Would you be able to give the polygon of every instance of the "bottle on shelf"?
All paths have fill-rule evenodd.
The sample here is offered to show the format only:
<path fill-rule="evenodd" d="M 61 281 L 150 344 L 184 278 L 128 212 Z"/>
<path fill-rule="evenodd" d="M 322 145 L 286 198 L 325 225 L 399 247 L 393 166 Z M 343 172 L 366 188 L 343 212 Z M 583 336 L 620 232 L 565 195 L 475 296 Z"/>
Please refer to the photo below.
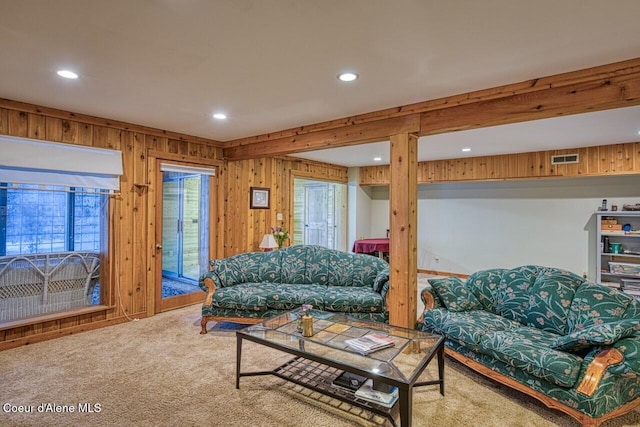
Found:
<path fill-rule="evenodd" d="M 604 253 L 609 253 L 610 251 L 610 241 L 609 236 L 604 236 L 603 250 Z"/>

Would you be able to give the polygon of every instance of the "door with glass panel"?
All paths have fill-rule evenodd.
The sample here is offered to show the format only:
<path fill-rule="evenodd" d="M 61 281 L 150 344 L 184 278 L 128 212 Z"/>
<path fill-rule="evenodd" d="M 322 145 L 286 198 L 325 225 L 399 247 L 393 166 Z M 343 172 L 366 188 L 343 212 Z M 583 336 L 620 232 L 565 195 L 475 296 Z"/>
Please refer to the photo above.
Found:
<path fill-rule="evenodd" d="M 295 244 L 318 245 L 333 249 L 346 250 L 346 234 L 347 212 L 346 201 L 347 191 L 346 184 L 323 181 L 318 181 L 310 179 L 294 178 L 294 231 L 293 235 Z"/>
<path fill-rule="evenodd" d="M 161 255 L 161 278 L 156 287 L 156 308 L 157 312 L 187 305 L 202 299 L 203 295 L 198 285 L 198 277 L 206 271 L 211 254 L 210 223 L 211 201 L 215 199 L 212 194 L 213 188 L 214 170 L 163 163 L 160 165 L 161 189 L 158 194 L 158 209 L 159 215 L 156 233 L 157 253 Z"/>

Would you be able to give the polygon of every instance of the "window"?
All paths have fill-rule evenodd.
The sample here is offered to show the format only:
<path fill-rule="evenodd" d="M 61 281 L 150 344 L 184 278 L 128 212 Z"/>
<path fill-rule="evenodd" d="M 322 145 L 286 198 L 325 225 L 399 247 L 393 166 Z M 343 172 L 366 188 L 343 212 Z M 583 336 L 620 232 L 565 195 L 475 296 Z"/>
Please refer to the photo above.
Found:
<path fill-rule="evenodd" d="M 108 193 L 119 189 L 119 183 L 122 172 L 122 155 L 120 151 L 0 135 L 0 250 L 0 323 L 101 303 L 101 296 L 99 280 L 107 275 L 101 274 L 100 258 L 107 250 L 108 221 L 107 217 Z"/>
<path fill-rule="evenodd" d="M 46 253 L 68 251 L 100 251 L 100 242 L 102 222 L 104 220 L 103 209 L 107 196 L 99 192 L 92 192 L 82 188 L 73 188 L 19 184 L 9 186 L 0 184 L 0 255 L 16 255 Z"/>
<path fill-rule="evenodd" d="M 106 211 L 107 196 L 106 192 L 73 187 L 46 186 L 30 184 L 0 184 L 0 309 L 0 322 L 13 320 L 86 305 L 100 304 L 99 267 L 99 255 L 104 248 L 101 239 L 106 222 Z M 35 301 L 33 295 L 38 295 Z"/>

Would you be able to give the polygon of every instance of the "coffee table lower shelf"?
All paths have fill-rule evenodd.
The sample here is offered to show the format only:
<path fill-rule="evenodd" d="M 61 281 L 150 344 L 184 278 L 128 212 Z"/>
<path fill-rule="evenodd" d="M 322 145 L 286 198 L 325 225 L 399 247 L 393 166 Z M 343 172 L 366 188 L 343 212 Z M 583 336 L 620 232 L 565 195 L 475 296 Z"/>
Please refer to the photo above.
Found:
<path fill-rule="evenodd" d="M 399 416 L 398 401 L 390 408 L 372 402 L 361 398 L 357 397 L 354 392 L 344 388 L 335 386 L 331 383 L 343 372 L 343 370 L 300 357 L 296 357 L 272 370 L 273 371 L 240 373 L 239 376 L 273 375 L 288 381 L 352 405 L 359 407 L 378 415 L 385 417 L 391 422 L 393 426 L 397 426 L 396 420 Z"/>

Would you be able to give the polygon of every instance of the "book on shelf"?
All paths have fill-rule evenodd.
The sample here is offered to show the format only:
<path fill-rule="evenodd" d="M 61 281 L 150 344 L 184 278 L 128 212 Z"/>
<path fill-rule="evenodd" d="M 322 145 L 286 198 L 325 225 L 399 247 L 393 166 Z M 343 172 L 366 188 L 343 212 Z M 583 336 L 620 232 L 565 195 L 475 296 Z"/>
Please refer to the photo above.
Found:
<path fill-rule="evenodd" d="M 392 386 L 386 389 L 389 391 L 382 391 L 374 388 L 372 379 L 367 379 L 355 393 L 355 396 L 376 404 L 389 408 L 393 406 L 398 398 L 398 387 Z"/>
<path fill-rule="evenodd" d="M 363 355 L 367 355 L 375 351 L 394 346 L 395 344 L 394 340 L 387 336 L 374 333 L 343 341 L 345 344 L 357 352 Z"/>
<path fill-rule="evenodd" d="M 363 383 L 367 380 L 367 378 L 359 375 L 345 371 L 332 381 L 332 386 L 344 388 L 354 392 L 358 390 Z"/>

